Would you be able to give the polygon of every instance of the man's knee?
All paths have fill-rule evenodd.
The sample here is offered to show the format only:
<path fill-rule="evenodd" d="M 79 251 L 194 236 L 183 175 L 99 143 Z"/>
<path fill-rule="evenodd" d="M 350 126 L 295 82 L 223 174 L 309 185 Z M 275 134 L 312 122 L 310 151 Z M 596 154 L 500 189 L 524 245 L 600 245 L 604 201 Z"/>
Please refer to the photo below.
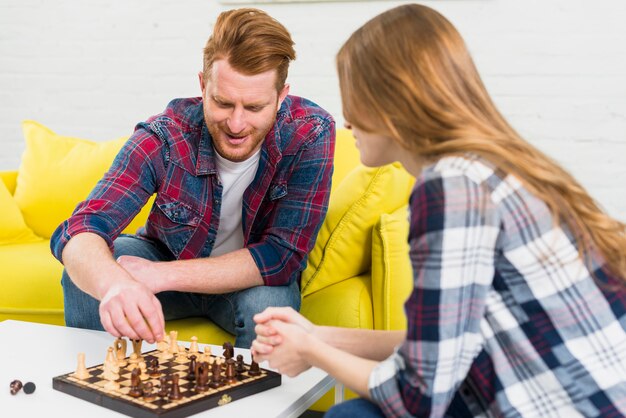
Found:
<path fill-rule="evenodd" d="M 301 300 L 301 295 L 297 283 L 287 286 L 259 286 L 251 288 L 241 292 L 238 302 L 238 307 L 240 311 L 245 311 L 249 312 L 253 315 L 257 313 L 262 312 L 265 308 L 273 306 L 290 306 L 296 310 L 300 310 Z"/>

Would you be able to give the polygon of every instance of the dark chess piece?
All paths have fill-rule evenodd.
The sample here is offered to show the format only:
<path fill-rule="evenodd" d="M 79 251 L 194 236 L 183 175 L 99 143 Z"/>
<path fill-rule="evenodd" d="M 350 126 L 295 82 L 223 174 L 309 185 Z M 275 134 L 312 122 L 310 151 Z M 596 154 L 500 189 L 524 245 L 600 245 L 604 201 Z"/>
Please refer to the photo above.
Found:
<path fill-rule="evenodd" d="M 225 374 L 226 382 L 230 383 L 234 383 L 238 381 L 237 376 L 237 374 L 235 368 L 235 360 L 231 358 L 226 361 L 226 369 Z"/>
<path fill-rule="evenodd" d="M 180 391 L 179 382 L 179 375 L 176 373 L 172 375 L 172 387 L 169 396 L 168 396 L 170 400 L 178 400 L 182 398 L 183 397 Z"/>
<path fill-rule="evenodd" d="M 152 391 L 154 390 L 153 383 L 148 381 L 149 382 L 144 382 L 142 386 L 143 392 L 143 397 L 144 401 L 149 402 L 151 402 L 157 399 L 157 395 Z"/>
<path fill-rule="evenodd" d="M 152 358 L 149 363 L 148 374 L 151 377 L 156 378 L 154 377 L 158 377 L 162 374 L 159 370 L 159 363 L 157 358 Z"/>
<path fill-rule="evenodd" d="M 218 388 L 218 387 L 222 386 L 221 371 L 221 367 L 220 365 L 217 361 L 212 364 L 212 371 L 211 380 L 209 384 L 210 387 L 214 389 Z"/>
<path fill-rule="evenodd" d="M 196 366 L 197 368 L 196 362 L 196 358 L 198 358 L 194 355 L 189 356 L 190 361 L 188 371 L 187 379 L 190 381 L 194 381 L 196 378 Z"/>
<path fill-rule="evenodd" d="M 243 357 L 243 355 L 239 354 L 236 358 L 236 366 L 235 370 L 237 373 L 239 375 L 245 372 L 245 367 Z"/>
<path fill-rule="evenodd" d="M 23 391 L 27 394 L 32 394 L 36 389 L 36 385 L 32 382 L 27 382 L 23 387 Z"/>
<path fill-rule="evenodd" d="M 131 371 L 131 378 L 130 389 L 128 395 L 132 397 L 137 398 L 143 396 L 143 391 L 141 387 L 141 382 L 140 377 L 141 369 L 136 368 Z"/>
<path fill-rule="evenodd" d="M 257 376 L 261 374 L 261 372 L 258 363 L 253 360 L 251 360 L 250 368 L 248 372 L 249 375 L 252 376 Z"/>
<path fill-rule="evenodd" d="M 204 392 L 209 389 L 208 384 L 208 362 L 202 362 L 197 365 L 196 370 L 196 381 L 195 392 Z"/>
<path fill-rule="evenodd" d="M 22 383 L 21 381 L 16 379 L 17 380 L 13 380 L 10 384 L 10 393 L 13 395 L 17 394 L 22 388 Z"/>
<path fill-rule="evenodd" d="M 159 380 L 160 382 L 160 388 L 158 392 L 157 393 L 158 396 L 163 397 L 167 397 L 169 393 L 169 387 L 167 380 L 168 380 L 167 376 L 161 376 Z"/>
<path fill-rule="evenodd" d="M 234 349 L 231 343 L 229 342 L 224 342 L 223 345 L 224 353 L 223 351 L 223 356 L 226 360 L 230 359 L 234 357 Z"/>

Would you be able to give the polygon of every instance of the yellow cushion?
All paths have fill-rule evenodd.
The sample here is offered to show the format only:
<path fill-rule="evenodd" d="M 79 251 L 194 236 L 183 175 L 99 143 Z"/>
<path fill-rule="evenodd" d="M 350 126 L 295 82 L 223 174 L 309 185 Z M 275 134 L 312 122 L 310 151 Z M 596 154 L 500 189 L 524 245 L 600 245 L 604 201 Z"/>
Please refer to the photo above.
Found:
<path fill-rule="evenodd" d="M 321 228 L 314 247 L 309 256 L 307 267 L 302 275 L 302 294 L 307 295 L 332 284 L 369 271 L 371 262 L 371 239 L 372 229 L 382 213 L 390 212 L 407 203 L 410 190 L 414 180 L 398 163 L 376 168 L 370 168 L 360 165 L 350 172 L 340 184 L 333 185 L 327 216 Z"/>
<path fill-rule="evenodd" d="M 0 321 L 6 319 L 12 319 L 57 324 L 63 324 L 63 295 L 60 283 L 63 266 L 51 255 L 48 240 L 43 240 L 27 244 L 22 243 L 2 246 L 0 250 L 1 281 L 0 304 Z"/>
<path fill-rule="evenodd" d="M 371 266 L 372 282 L 372 297 L 374 316 L 374 328 L 388 330 L 405 330 L 407 323 L 403 305 L 413 288 L 413 274 L 409 256 L 408 233 L 409 233 L 408 206 L 403 206 L 391 214 L 382 214 L 373 231 L 372 246 L 372 262 Z"/>
<path fill-rule="evenodd" d="M 8 190 L 3 181 L 0 180 L 0 245 L 41 241 L 42 239 L 36 236 L 32 230 L 26 225 L 19 208 L 13 197 Z"/>
<path fill-rule="evenodd" d="M 360 164 L 360 154 L 355 145 L 355 139 L 353 136 L 351 131 L 346 129 L 338 129 L 336 133 L 336 140 L 334 158 L 332 181 L 333 191 L 339 183 L 356 167 Z"/>
<path fill-rule="evenodd" d="M 14 196 L 27 224 L 39 236 L 49 238 L 60 223 L 69 217 L 78 203 L 86 198 L 92 189 L 107 170 L 127 138 L 123 137 L 105 142 L 96 142 L 84 139 L 58 135 L 44 126 L 34 121 L 23 121 L 23 129 L 26 146 L 18 172 L 17 184 Z M 138 226 L 142 224 L 148 214 L 144 213 L 142 217 L 128 227 L 124 232 L 135 232 Z"/>

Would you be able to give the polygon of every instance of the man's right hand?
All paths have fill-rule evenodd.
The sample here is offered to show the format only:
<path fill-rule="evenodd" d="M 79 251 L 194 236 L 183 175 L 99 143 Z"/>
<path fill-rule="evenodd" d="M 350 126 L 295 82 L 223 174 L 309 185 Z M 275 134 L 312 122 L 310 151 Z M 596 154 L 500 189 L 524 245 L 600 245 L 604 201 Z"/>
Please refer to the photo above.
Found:
<path fill-rule="evenodd" d="M 112 283 L 100 301 L 99 311 L 101 322 L 105 330 L 114 336 L 119 337 L 125 336 L 132 339 L 141 339 L 151 343 L 162 340 L 165 325 L 162 308 L 159 301 L 146 285 L 131 279 Z"/>
<path fill-rule="evenodd" d="M 100 301 L 99 312 L 101 322 L 105 330 L 117 337 L 124 336 L 133 339 L 142 339 L 151 343 L 162 340 L 164 336 L 164 319 L 161 304 L 152 291 L 144 284 L 134 279 L 131 273 L 126 270 L 114 260 L 106 242 L 98 235 L 91 233 L 81 233 L 71 238 L 63 251 L 62 258 L 68 274 L 75 285 L 88 294 Z"/>

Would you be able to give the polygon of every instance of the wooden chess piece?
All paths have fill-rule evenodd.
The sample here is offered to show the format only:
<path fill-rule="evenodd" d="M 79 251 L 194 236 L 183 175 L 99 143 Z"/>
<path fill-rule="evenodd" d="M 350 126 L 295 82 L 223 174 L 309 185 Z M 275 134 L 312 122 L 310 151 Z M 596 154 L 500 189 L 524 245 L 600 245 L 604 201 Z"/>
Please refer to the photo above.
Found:
<path fill-rule="evenodd" d="M 196 366 L 197 368 L 196 361 L 196 357 L 193 353 L 189 358 L 190 360 L 188 369 L 187 380 L 191 381 L 195 380 L 196 376 Z"/>
<path fill-rule="evenodd" d="M 150 377 L 147 372 L 147 367 L 145 362 L 144 361 L 140 361 L 142 362 L 138 363 L 138 368 L 140 371 L 140 380 L 143 381 L 148 380 Z"/>
<path fill-rule="evenodd" d="M 157 391 L 158 396 L 163 397 L 167 397 L 169 393 L 169 389 L 168 380 L 167 376 L 161 376 L 159 379 L 160 384 L 160 388 L 158 392 Z"/>
<path fill-rule="evenodd" d="M 207 362 L 202 362 L 197 365 L 196 372 L 196 379 L 195 392 L 204 392 L 209 389 L 208 384 L 208 372 L 209 366 Z"/>
<path fill-rule="evenodd" d="M 149 402 L 150 402 L 154 401 L 157 397 L 157 396 L 154 392 L 154 388 L 152 382 L 149 381 L 142 384 L 143 397 L 144 401 Z"/>
<path fill-rule="evenodd" d="M 170 341 L 169 342 L 169 337 L 164 331 L 164 337 L 161 341 L 157 342 L 157 350 L 162 353 L 163 352 L 168 350 Z"/>
<path fill-rule="evenodd" d="M 143 340 L 139 339 L 135 340 L 134 338 L 132 341 L 131 339 L 133 349 L 133 353 L 141 360 L 138 361 L 143 361 L 142 352 L 142 344 Z"/>
<path fill-rule="evenodd" d="M 148 372 L 149 376 L 154 378 L 158 377 L 162 374 L 161 373 L 159 369 L 159 363 L 157 358 L 152 358 L 150 361 L 150 365 L 148 369 Z"/>
<path fill-rule="evenodd" d="M 127 365 L 127 361 L 125 360 L 126 356 L 127 346 L 127 341 L 123 338 L 117 338 L 114 343 L 114 348 L 117 365 L 119 367 L 124 367 Z"/>
<path fill-rule="evenodd" d="M 85 363 L 85 353 L 78 353 L 77 368 L 75 372 L 71 375 L 74 377 L 81 380 L 87 379 L 90 375 L 90 374 L 87 370 Z"/>
<path fill-rule="evenodd" d="M 245 366 L 243 358 L 243 355 L 239 354 L 236 358 L 236 366 L 235 371 L 238 373 L 236 374 L 241 374 L 245 372 Z"/>
<path fill-rule="evenodd" d="M 261 373 L 259 366 L 259 364 L 253 360 L 251 360 L 250 367 L 248 374 L 251 376 L 259 376 Z"/>
<path fill-rule="evenodd" d="M 143 391 L 141 387 L 140 375 L 141 371 L 139 368 L 134 368 L 136 369 L 132 370 L 130 380 L 131 380 L 130 389 L 128 395 L 135 398 L 141 397 L 143 395 Z"/>
<path fill-rule="evenodd" d="M 192 336 L 191 338 L 191 342 L 189 350 L 190 355 L 191 354 L 195 354 L 199 353 L 198 343 L 198 339 L 196 336 Z"/>
<path fill-rule="evenodd" d="M 178 400 L 182 398 L 183 397 L 180 391 L 179 382 L 179 375 L 176 373 L 172 375 L 172 385 L 171 390 L 168 397 L 171 400 Z"/>
<path fill-rule="evenodd" d="M 177 336 L 178 335 L 177 331 L 170 331 L 170 343 L 169 352 L 172 354 L 177 354 L 179 351 Z"/>
<path fill-rule="evenodd" d="M 230 359 L 234 357 L 234 349 L 231 343 L 229 342 L 224 342 L 222 348 L 224 349 L 223 356 L 226 360 Z"/>
<path fill-rule="evenodd" d="M 225 379 L 227 383 L 233 383 L 237 382 L 237 375 L 235 369 L 235 360 L 231 358 L 230 357 L 227 361 L 226 359 L 226 364 Z"/>
<path fill-rule="evenodd" d="M 221 366 L 219 362 L 215 361 L 211 366 L 211 381 L 209 382 L 209 386 L 214 389 L 218 388 L 222 385 L 221 370 Z"/>
<path fill-rule="evenodd" d="M 139 363 L 143 360 L 139 357 L 137 355 L 134 351 L 130 356 L 128 360 L 128 364 L 127 369 L 131 371 L 138 367 Z"/>

